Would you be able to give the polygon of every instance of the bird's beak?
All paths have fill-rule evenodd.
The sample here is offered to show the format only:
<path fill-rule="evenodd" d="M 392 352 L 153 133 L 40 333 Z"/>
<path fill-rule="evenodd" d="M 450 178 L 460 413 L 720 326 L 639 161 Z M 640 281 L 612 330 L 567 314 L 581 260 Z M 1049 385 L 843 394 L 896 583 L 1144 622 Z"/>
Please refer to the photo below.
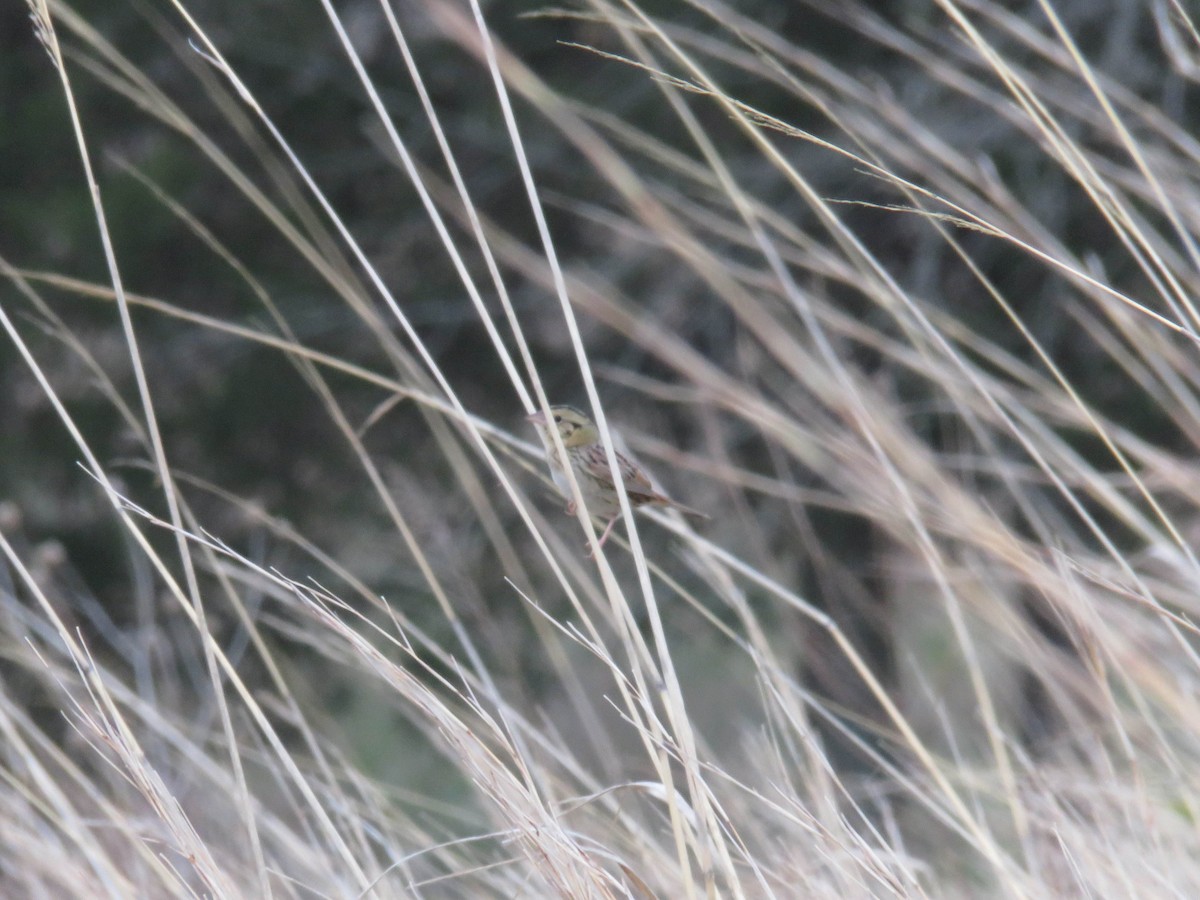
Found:
<path fill-rule="evenodd" d="M 546 424 L 547 420 L 543 412 L 539 411 L 525 417 L 525 420 L 533 424 L 541 426 Z"/>

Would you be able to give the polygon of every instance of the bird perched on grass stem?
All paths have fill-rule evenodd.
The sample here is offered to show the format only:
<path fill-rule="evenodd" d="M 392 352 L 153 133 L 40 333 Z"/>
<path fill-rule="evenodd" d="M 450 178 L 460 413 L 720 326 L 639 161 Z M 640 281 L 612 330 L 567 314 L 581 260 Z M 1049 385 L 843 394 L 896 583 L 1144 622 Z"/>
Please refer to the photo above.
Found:
<path fill-rule="evenodd" d="M 526 418 L 541 430 L 554 482 L 564 496 L 570 497 L 571 491 L 563 460 L 558 457 L 549 427 L 556 427 L 566 453 L 567 461 L 574 473 L 587 508 L 591 514 L 609 520 L 597 546 L 603 545 L 621 514 L 620 502 L 598 428 L 590 417 L 574 407 L 562 405 L 549 408 L 553 423 L 548 422 L 544 413 L 538 412 Z M 617 468 L 631 507 L 636 508 L 649 505 L 668 506 L 692 516 L 708 518 L 705 514 L 675 501 L 656 490 L 642 468 L 620 452 L 615 452 Z M 572 499 L 565 510 L 569 516 L 575 513 L 575 503 Z"/>

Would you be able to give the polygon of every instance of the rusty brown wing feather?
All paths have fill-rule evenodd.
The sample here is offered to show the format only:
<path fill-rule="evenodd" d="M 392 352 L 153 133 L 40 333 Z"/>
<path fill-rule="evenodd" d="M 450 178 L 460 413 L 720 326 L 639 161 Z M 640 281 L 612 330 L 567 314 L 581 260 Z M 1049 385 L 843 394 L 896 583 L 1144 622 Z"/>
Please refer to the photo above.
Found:
<path fill-rule="evenodd" d="M 652 484 L 640 468 L 618 452 L 616 453 L 617 467 L 627 492 L 631 495 L 655 495 Z M 580 457 L 582 464 L 589 476 L 600 483 L 611 487 L 613 483 L 611 472 L 603 446 L 597 444 L 588 447 Z"/>
<path fill-rule="evenodd" d="M 618 469 L 622 478 L 626 492 L 633 506 L 652 504 L 659 504 L 673 507 L 688 515 L 708 519 L 708 515 L 678 502 L 654 490 L 653 485 L 642 469 L 618 451 L 616 455 Z M 610 468 L 602 445 L 597 444 L 589 449 L 582 457 L 582 462 L 590 477 L 610 488 L 613 484 Z"/>

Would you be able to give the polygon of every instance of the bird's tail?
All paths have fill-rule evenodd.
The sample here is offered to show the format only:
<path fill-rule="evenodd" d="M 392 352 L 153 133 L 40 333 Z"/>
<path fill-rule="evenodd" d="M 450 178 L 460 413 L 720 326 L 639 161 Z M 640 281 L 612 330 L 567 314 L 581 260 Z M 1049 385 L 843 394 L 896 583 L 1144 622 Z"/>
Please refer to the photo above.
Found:
<path fill-rule="evenodd" d="M 696 518 L 707 519 L 712 518 L 707 514 L 678 502 L 663 494 L 655 491 L 629 491 L 628 495 L 633 506 L 650 505 L 656 505 L 670 507 L 676 509 L 682 513 Z"/>
<path fill-rule="evenodd" d="M 659 502 L 677 510 L 684 514 L 692 517 L 706 520 L 711 518 L 710 515 L 669 498 L 660 496 Z"/>

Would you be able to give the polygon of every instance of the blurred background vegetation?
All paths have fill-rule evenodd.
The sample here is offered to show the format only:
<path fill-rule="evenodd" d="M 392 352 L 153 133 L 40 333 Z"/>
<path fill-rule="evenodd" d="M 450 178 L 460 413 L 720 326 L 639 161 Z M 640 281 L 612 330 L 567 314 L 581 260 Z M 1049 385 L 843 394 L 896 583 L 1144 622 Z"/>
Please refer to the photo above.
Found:
<path fill-rule="evenodd" d="M 195 10 L 339 210 L 440 360 L 446 361 L 468 408 L 510 425 L 521 411 L 451 267 L 437 263 L 441 246 L 388 151 L 319 4 L 210 3 Z M 184 136 L 124 98 L 81 66 L 76 88 L 83 121 L 93 141 L 107 214 L 128 290 L 217 318 L 252 322 L 265 317 L 261 305 L 231 267 L 220 263 L 146 185 L 151 180 L 247 264 L 302 341 L 369 367 L 382 359 L 353 310 L 326 301 L 327 289 L 272 226 Z M 261 501 L 308 533 L 345 543 L 336 556 L 365 543 L 372 579 L 400 577 L 398 561 L 368 536 L 378 532 L 340 447 L 279 353 L 139 313 L 161 422 L 179 468 Z M 916 48 L 942 47 L 950 65 L 960 51 L 932 0 L 900 0 L 842 8 L 834 3 L 739 3 L 736 11 L 797 48 L 855 75 L 968 159 L 985 156 L 1034 221 L 1099 258 L 1115 240 L 1074 185 L 997 112 L 932 79 Z M 107 277 L 61 89 L 20 5 L 3 12 L 4 158 L 0 220 L 4 254 L 13 265 L 103 283 Z M 597 267 L 672 331 L 722 365 L 736 364 L 728 315 L 705 301 L 695 277 L 661 254 L 625 252 L 601 217 L 612 204 L 556 131 L 527 112 L 529 152 L 551 213 L 557 247 L 567 266 Z M 98 594 L 125 581 L 95 527 L 108 517 L 100 497 L 91 513 L 68 439 L 19 358 L 5 353 L 4 482 L 23 511 L 30 536 L 62 539 Z M 540 77 L 580 104 L 612 114 L 673 147 L 687 142 L 662 115 L 657 88 L 644 74 L 569 43 L 617 51 L 611 32 L 591 21 L 529 15 L 536 8 L 496 4 L 488 19 L 499 40 Z M 533 235 L 518 172 L 497 146 L 503 128 L 495 101 L 467 54 L 430 23 L 427 9 L 398 9 L 479 208 L 525 241 Z M 238 163 L 295 189 L 288 172 L 260 173 L 262 136 L 249 127 L 240 135 L 196 81 L 215 82 L 166 4 L 83 2 L 71 7 Z M 967 235 L 963 243 L 1044 346 L 1104 412 L 1159 443 L 1181 438 L 1123 377 L 1105 377 L 1111 361 L 1073 338 L 1078 330 L 1056 301 L 1062 280 L 994 240 Z M 848 208 L 849 225 L 906 289 L 932 299 L 1006 350 L 1028 357 L 1027 345 L 994 304 L 971 285 L 961 263 L 922 221 L 869 208 Z M 1195 88 L 1168 65 L 1147 6 L 1081 0 L 1054 5 L 1092 64 L 1188 130 L 1195 117 Z M 103 458 L 120 459 L 131 438 L 70 349 L 31 328 L 28 335 Z M 347 3 L 340 12 L 398 123 L 421 115 L 413 91 L 389 43 L 378 3 Z M 846 160 L 793 141 L 786 148 L 823 196 L 886 203 L 891 194 Z M 839 129 L 815 107 L 799 105 L 791 91 L 736 71 L 722 83 L 749 105 L 832 141 Z M 101 365 L 124 393 L 132 386 L 112 306 L 74 299 L 54 304 L 57 313 L 96 340 Z M 725 146 L 727 159 L 798 228 L 812 227 L 811 214 L 747 146 L 741 157 Z M 561 329 L 534 324 L 539 361 L 562 398 L 578 402 L 581 388 Z M 601 362 L 657 376 L 656 360 L 612 331 L 590 324 L 588 348 Z M 423 459 L 422 435 L 400 419 L 370 435 L 381 457 Z M 713 27 L 705 14 L 670 1 L 644 7 L 684 29 Z M 363 418 L 380 402 L 381 392 L 350 384 L 344 397 Z M 404 133 L 414 156 L 433 163 L 437 152 L 427 128 Z M 518 311 L 536 310 L 543 300 L 540 286 L 513 285 Z M 866 27 L 913 35 L 911 47 L 863 39 Z M 716 112 L 700 111 L 717 136 L 736 141 Z M 645 404 L 612 385 L 611 402 Z M 1010 43 L 1000 47 L 1019 62 L 1030 52 Z M 1034 22 L 1036 2 L 1012 13 Z M 937 412 L 917 412 L 932 433 Z M 860 363 L 869 372 L 879 364 L 864 351 Z M 838 297 L 854 313 L 855 296 Z"/>
<path fill-rule="evenodd" d="M 134 308 L 134 322 L 167 456 L 201 528 L 261 566 L 317 581 L 339 597 L 366 585 L 437 645 L 454 645 L 454 629 L 309 374 L 292 356 L 192 318 L 279 334 L 335 359 L 421 387 L 428 379 L 406 373 L 407 341 L 287 164 L 167 3 L 96 0 L 54 8 L 126 291 L 167 305 Z M 788 370 L 700 267 L 633 213 L 644 190 L 692 225 L 732 277 L 776 312 L 787 305 L 717 185 L 695 172 L 697 146 L 664 101 L 664 79 L 622 60 L 630 46 L 611 22 L 634 15 L 598 5 L 546 12 L 534 4 L 483 5 L 497 44 L 529 72 L 515 112 L 563 267 L 619 304 L 573 296 L 607 413 L 678 498 L 717 514 L 705 536 L 830 614 L 889 690 L 946 695 L 928 714 L 952 723 L 963 669 L 951 661 L 942 684 L 931 660 L 955 654 L 945 625 L 905 638 L 910 596 L 928 582 L 903 576 L 908 555 L 845 484 L 857 476 L 837 459 L 835 424 L 854 418 Z M 1032 410 L 1048 357 L 1107 426 L 1165 454 L 1192 455 L 1197 431 L 1089 327 L 1077 280 L 994 234 L 954 228 L 954 244 L 925 217 L 893 208 L 915 202 L 829 141 L 957 202 L 971 195 L 1018 239 L 1049 248 L 1130 297 L 1156 293 L 1156 284 L 955 25 L 935 0 L 761 0 L 724 6 L 659 0 L 639 8 L 698 56 L 727 94 L 782 125 L 762 130 L 897 285 L 960 341 L 971 364 L 1013 386 Z M 524 407 L 319 3 L 208 1 L 187 6 L 275 123 L 395 296 L 469 412 L 530 442 Z M 110 282 L 60 82 L 19 3 L 0 11 L 0 256 L 38 288 L 36 304 L 11 281 L 0 284 L 0 301 L 96 453 L 131 500 L 163 518 L 167 512 L 137 420 L 137 387 L 114 303 L 79 287 Z M 160 648 L 139 680 L 170 671 L 179 703 L 207 693 L 200 650 L 171 638 L 187 628 L 159 602 L 160 590 L 24 360 L 6 343 L 1 359 L 0 491 L 7 533 L 38 565 L 99 657 L 120 668 L 132 640 Z M 697 90 L 680 92 L 739 184 L 769 210 L 771 231 L 814 246 L 786 261 L 802 291 L 818 299 L 843 365 L 885 398 L 900 426 L 1028 543 L 1106 552 L 1072 505 L 1038 474 L 1020 477 L 1041 518 L 1017 509 L 1003 487 L 1014 470 L 978 464 L 979 441 L 921 366 L 905 358 L 906 326 L 841 258 L 813 206 L 720 106 Z M 429 410 L 353 374 L 331 372 L 327 384 L 375 463 L 507 698 L 570 731 L 572 712 L 532 614 L 513 594 L 547 582 L 509 569 Z M 434 1 L 395 7 L 480 216 L 513 246 L 503 259 L 513 303 L 551 400 L 587 405 L 576 358 L 549 284 L 522 255 L 539 240 L 490 77 L 461 31 L 466 4 Z M 1052 7 L 1165 176 L 1184 178 L 1200 111 L 1185 30 L 1166 1 L 1056 0 Z M 470 803 L 467 781 L 400 705 L 283 626 L 274 637 L 315 709 L 367 775 L 438 801 Z M 1133 170 L 1081 78 L 1071 75 L 1041 3 L 960 3 L 1012 68 L 1030 75 L 1076 141 L 1133 200 L 1146 229 L 1169 231 L 1169 214 L 1124 177 Z M 837 770 L 870 779 L 895 746 L 877 698 L 863 689 L 828 634 L 758 589 L 745 597 L 796 681 L 842 718 L 817 725 Z M 753 672 L 698 616 L 668 620 L 697 727 L 720 747 L 745 743 L 740 711 L 756 703 Z M 434 138 L 376 0 L 337 3 L 338 14 L 409 149 L 462 237 Z M 719 412 L 728 406 L 672 356 L 656 329 L 789 412 L 827 442 L 806 461 Z M 1031 669 L 995 681 L 1011 702 L 1014 739 L 1028 751 L 1056 731 L 1043 679 Z M 622 196 L 565 122 L 576 115 L 625 152 L 640 182 Z M 1077 649 L 1053 604 L 1013 577 L 1014 608 L 1051 647 Z M 1085 427 L 1048 414 L 1049 427 L 1097 476 L 1122 475 L 1112 453 Z M 525 554 L 533 546 L 493 475 L 481 467 L 474 485 L 492 497 L 495 520 Z M 1116 548 L 1132 558 L 1148 540 L 1098 499 L 1083 499 Z M 537 460 L 520 477 L 572 549 L 583 540 L 536 482 Z M 709 601 L 702 574 L 674 572 L 726 628 L 739 629 L 738 608 Z M 241 647 L 246 633 L 234 613 L 216 607 L 209 627 L 223 646 Z M 282 212 L 277 222 L 229 176 L 228 161 Z M 679 554 L 662 529 L 640 528 L 648 547 L 667 561 Z M 746 489 L 724 470 L 762 477 L 771 489 Z M 993 461 L 1016 458 L 1015 441 L 999 436 Z M 906 680 L 913 654 L 926 658 L 917 689 Z M 972 744 L 970 716 L 947 731 Z M 574 749 L 602 769 L 604 747 Z M 468 254 L 469 273 L 486 282 L 485 262 Z M 245 653 L 247 682 L 269 679 Z M 317 252 L 305 259 L 281 221 Z M 1025 330 L 981 286 L 981 273 Z M 952 546 L 953 522 L 937 532 Z M 169 533 L 151 536 L 166 554 Z"/>

